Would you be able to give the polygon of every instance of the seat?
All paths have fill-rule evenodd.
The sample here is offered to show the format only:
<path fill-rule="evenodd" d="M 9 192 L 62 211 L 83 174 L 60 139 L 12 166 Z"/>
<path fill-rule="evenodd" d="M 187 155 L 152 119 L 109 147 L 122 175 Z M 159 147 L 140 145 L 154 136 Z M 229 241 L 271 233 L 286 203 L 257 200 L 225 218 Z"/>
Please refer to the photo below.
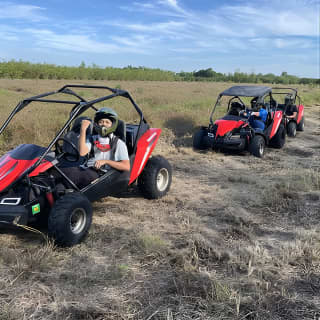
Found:
<path fill-rule="evenodd" d="M 231 105 L 230 112 L 229 110 L 228 114 L 231 115 L 239 116 L 240 112 L 240 111 L 244 109 L 243 105 L 242 105 L 238 102 L 232 102 Z"/>
<path fill-rule="evenodd" d="M 124 121 L 122 120 L 118 120 L 118 125 L 114 133 L 117 136 L 122 140 L 125 142 L 126 142 L 126 125 Z"/>
<path fill-rule="evenodd" d="M 270 101 L 270 107 L 273 109 L 277 109 L 278 105 L 278 102 L 272 98 Z"/>

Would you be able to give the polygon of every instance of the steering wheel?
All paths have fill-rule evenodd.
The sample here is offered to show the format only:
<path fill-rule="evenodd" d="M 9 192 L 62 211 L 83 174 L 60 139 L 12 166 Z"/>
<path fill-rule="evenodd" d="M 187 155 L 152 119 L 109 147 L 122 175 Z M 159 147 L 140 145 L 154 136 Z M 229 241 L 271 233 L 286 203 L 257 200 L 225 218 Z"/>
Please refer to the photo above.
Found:
<path fill-rule="evenodd" d="M 55 143 L 55 151 L 57 155 L 60 155 L 60 157 L 64 157 L 67 161 L 74 162 L 78 162 L 80 158 L 80 154 L 78 149 L 73 142 L 64 138 L 59 138 Z M 73 152 L 74 150 L 74 154 L 63 151 L 63 143 L 67 143 L 72 149 Z"/>
<path fill-rule="evenodd" d="M 249 118 L 251 111 L 249 109 L 245 108 L 245 109 L 240 111 L 239 114 L 241 117 Z M 243 114 L 246 113 L 246 115 Z"/>

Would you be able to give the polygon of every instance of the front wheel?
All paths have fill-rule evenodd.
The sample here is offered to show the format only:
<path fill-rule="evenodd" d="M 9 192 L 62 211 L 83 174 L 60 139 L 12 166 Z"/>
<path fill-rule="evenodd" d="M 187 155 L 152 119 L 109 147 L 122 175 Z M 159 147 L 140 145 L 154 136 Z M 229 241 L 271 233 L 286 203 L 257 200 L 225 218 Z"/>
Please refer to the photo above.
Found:
<path fill-rule="evenodd" d="M 208 142 L 207 144 L 205 138 L 206 138 L 208 133 L 206 130 L 202 129 L 201 129 L 195 133 L 193 137 L 193 148 L 197 150 L 205 150 L 209 148 Z"/>
<path fill-rule="evenodd" d="M 257 157 L 262 158 L 264 154 L 265 146 L 265 141 L 263 137 L 259 135 L 255 135 L 251 141 L 249 145 L 249 152 L 253 155 Z"/>
<path fill-rule="evenodd" d="M 92 206 L 88 199 L 83 195 L 79 193 L 70 193 L 58 199 L 54 204 L 49 215 L 48 224 L 48 230 L 49 236 L 53 238 L 56 244 L 62 246 L 71 246 L 80 243 L 86 235 L 91 225 L 92 219 Z"/>
<path fill-rule="evenodd" d="M 169 191 L 172 179 L 172 169 L 170 164 L 164 157 L 160 156 L 156 156 L 149 159 L 138 180 L 138 186 L 140 190 L 146 198 L 151 199 L 157 199 L 163 196 Z"/>
<path fill-rule="evenodd" d="M 297 130 L 300 131 L 304 131 L 305 124 L 304 121 L 304 116 L 303 116 L 300 121 L 297 127 Z"/>
<path fill-rule="evenodd" d="M 297 126 L 295 122 L 294 121 L 290 121 L 288 124 L 287 131 L 289 137 L 294 137 L 296 136 Z"/>

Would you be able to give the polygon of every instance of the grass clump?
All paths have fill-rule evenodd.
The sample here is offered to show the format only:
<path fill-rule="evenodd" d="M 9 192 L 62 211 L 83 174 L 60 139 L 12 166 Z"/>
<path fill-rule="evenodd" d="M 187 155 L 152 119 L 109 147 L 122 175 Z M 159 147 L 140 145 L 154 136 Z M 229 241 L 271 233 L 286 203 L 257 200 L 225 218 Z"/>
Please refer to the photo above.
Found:
<path fill-rule="evenodd" d="M 158 236 L 156 235 L 143 234 L 139 234 L 137 238 L 133 241 L 133 245 L 132 247 L 140 252 L 144 255 L 147 256 L 162 257 L 168 254 L 168 247 L 167 243 Z"/>

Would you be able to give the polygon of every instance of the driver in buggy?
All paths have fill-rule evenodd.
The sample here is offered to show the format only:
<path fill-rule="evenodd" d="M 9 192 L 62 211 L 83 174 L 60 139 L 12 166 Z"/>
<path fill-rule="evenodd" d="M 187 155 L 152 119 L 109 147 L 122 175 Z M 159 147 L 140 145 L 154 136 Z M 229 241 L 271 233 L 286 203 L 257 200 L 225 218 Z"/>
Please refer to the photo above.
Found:
<path fill-rule="evenodd" d="M 288 119 L 296 119 L 298 111 L 297 106 L 295 105 L 293 100 L 291 96 L 289 95 L 285 97 L 285 114 Z"/>
<path fill-rule="evenodd" d="M 111 168 L 121 171 L 130 171 L 130 164 L 127 147 L 124 141 L 118 138 L 114 133 L 118 125 L 118 114 L 111 108 L 104 107 L 95 112 L 94 122 L 95 128 L 98 133 L 92 136 L 86 133 L 89 131 L 87 130 L 92 124 L 89 119 L 82 120 L 81 124 L 79 142 L 79 155 L 88 159 L 82 166 L 61 168 L 62 171 L 81 189 L 99 177 L 102 173 L 106 172 Z"/>
<path fill-rule="evenodd" d="M 245 116 L 248 116 L 248 121 L 252 128 L 257 129 L 264 130 L 266 121 L 267 119 L 268 113 L 266 109 L 266 105 L 258 103 L 258 97 L 254 97 L 251 101 L 251 111 L 241 113 Z"/>

